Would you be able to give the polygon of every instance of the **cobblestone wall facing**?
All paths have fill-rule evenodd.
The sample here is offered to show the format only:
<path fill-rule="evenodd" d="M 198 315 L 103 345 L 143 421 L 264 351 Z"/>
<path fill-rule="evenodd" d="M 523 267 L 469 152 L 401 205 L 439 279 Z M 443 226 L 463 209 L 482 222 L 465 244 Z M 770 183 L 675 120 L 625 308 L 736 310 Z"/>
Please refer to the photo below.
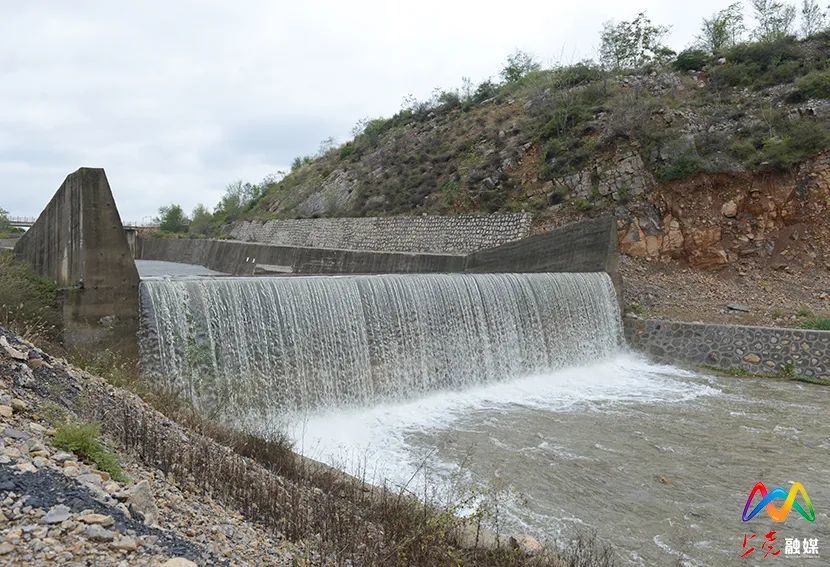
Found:
<path fill-rule="evenodd" d="M 793 374 L 810 377 L 830 378 L 830 331 L 819 331 L 778 328 L 693 323 L 625 318 L 625 334 L 630 346 L 660 361 L 689 364 L 696 366 L 710 366 L 726 370 L 740 369 L 756 374 Z"/>
<path fill-rule="evenodd" d="M 466 254 L 516 241 L 529 235 L 532 217 L 529 213 L 506 213 L 508 214 L 441 216 L 336 218 L 271 220 L 263 222 L 245 221 L 234 224 L 229 233 L 232 238 L 247 242 L 257 242 L 277 245 L 335 249 L 339 249 L 450 254 Z"/>

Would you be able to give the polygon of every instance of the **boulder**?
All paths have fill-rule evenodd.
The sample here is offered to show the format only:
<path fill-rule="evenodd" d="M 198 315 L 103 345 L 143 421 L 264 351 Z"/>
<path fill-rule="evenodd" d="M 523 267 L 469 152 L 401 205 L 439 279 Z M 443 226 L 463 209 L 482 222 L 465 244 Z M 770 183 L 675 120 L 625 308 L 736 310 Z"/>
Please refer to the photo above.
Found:
<path fill-rule="evenodd" d="M 541 554 L 544 549 L 538 540 L 527 534 L 519 534 L 521 535 L 511 536 L 510 543 L 513 548 L 518 550 L 525 555 L 530 556 L 535 556 Z"/>
<path fill-rule="evenodd" d="M 91 525 L 87 525 L 83 532 L 85 536 L 91 540 L 101 542 L 109 542 L 113 541 L 115 537 L 115 533 L 97 524 L 93 524 Z"/>
<path fill-rule="evenodd" d="M 163 563 L 161 567 L 197 567 L 197 564 L 187 559 L 180 557 L 172 558 Z"/>
<path fill-rule="evenodd" d="M 146 480 L 142 480 L 130 489 L 127 504 L 132 514 L 138 513 L 143 517 L 145 524 L 152 525 L 158 524 L 159 514 L 152 492 L 149 482 Z"/>
<path fill-rule="evenodd" d="M 729 218 L 733 218 L 737 216 L 737 203 L 733 200 L 729 200 L 722 205 L 721 211 L 723 216 Z"/>
<path fill-rule="evenodd" d="M 28 360 L 28 354 L 11 346 L 5 336 L 0 335 L 0 347 L 5 351 L 6 355 L 15 360 L 24 361 Z"/>
<path fill-rule="evenodd" d="M 41 519 L 41 522 L 47 524 L 60 524 L 70 518 L 71 514 L 70 508 L 61 504 L 53 506 Z"/>

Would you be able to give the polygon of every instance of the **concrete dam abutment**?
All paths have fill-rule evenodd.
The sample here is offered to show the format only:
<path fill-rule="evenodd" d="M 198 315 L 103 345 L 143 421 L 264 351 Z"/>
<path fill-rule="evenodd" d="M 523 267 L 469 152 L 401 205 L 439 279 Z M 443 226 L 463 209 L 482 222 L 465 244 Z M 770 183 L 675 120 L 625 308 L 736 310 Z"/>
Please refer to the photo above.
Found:
<path fill-rule="evenodd" d="M 139 278 L 124 229 L 104 169 L 86 167 L 69 174 L 34 224 L 15 244 L 14 251 L 16 258 L 30 265 L 34 272 L 55 282 L 58 286 L 63 312 L 63 341 L 68 348 L 86 350 L 108 347 L 128 355 L 137 355 L 135 334 L 138 324 L 138 290 Z"/>

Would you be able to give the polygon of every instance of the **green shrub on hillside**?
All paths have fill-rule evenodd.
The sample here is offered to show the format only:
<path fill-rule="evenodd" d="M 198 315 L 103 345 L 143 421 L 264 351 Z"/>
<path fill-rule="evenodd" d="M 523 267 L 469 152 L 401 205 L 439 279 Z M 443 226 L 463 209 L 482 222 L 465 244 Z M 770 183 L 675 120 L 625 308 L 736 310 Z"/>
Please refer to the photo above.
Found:
<path fill-rule="evenodd" d="M 796 82 L 796 93 L 798 93 L 798 100 L 791 100 L 795 102 L 811 99 L 826 99 L 830 98 L 830 72 L 826 71 L 814 71 L 799 78 Z"/>
<path fill-rule="evenodd" d="M 787 121 L 779 129 L 779 135 L 771 137 L 765 140 L 761 149 L 749 158 L 748 165 L 751 169 L 760 170 L 785 170 L 804 160 L 813 156 L 830 147 L 830 137 L 826 128 L 814 120 L 806 119 L 799 119 L 794 121 Z"/>
<path fill-rule="evenodd" d="M 660 167 L 657 172 L 659 178 L 666 181 L 679 180 L 685 179 L 690 177 L 705 170 L 704 164 L 699 157 L 691 155 L 683 155 L 670 163 Z"/>
<path fill-rule="evenodd" d="M 538 131 L 537 137 L 542 144 L 542 158 L 541 176 L 546 179 L 550 179 L 578 171 L 586 165 L 597 149 L 595 140 L 591 135 L 594 120 L 608 99 L 608 92 L 600 82 L 595 82 L 563 93 L 538 119 L 544 121 Z"/>
<path fill-rule="evenodd" d="M 77 423 L 67 422 L 57 426 L 54 438 L 55 447 L 74 453 L 86 461 L 96 466 L 98 470 L 106 472 L 116 481 L 124 482 L 128 480 L 115 454 L 110 451 L 103 443 L 100 438 L 100 425 L 91 423 Z"/>
<path fill-rule="evenodd" d="M 698 71 L 703 69 L 708 63 L 711 57 L 707 52 L 699 49 L 687 49 L 678 54 L 673 63 L 673 67 L 679 71 Z"/>
<path fill-rule="evenodd" d="M 480 84 L 478 86 L 473 94 L 472 99 L 473 103 L 480 103 L 494 97 L 498 94 L 498 87 L 488 79 Z"/>
<path fill-rule="evenodd" d="M 574 65 L 555 68 L 550 72 L 553 82 L 563 88 L 573 87 L 594 82 L 605 78 L 608 74 L 599 66 L 591 62 L 581 62 Z"/>
<path fill-rule="evenodd" d="M 38 277 L 25 265 L 16 261 L 11 251 L 0 251 L 0 324 L 31 340 L 50 342 L 54 343 L 59 341 L 62 315 L 59 307 L 56 285 L 47 279 Z"/>
<path fill-rule="evenodd" d="M 758 89 L 792 81 L 809 70 L 815 63 L 800 42 L 791 37 L 787 37 L 774 41 L 739 44 L 725 53 L 726 63 L 712 69 L 711 78 L 714 85 L 722 88 L 746 86 Z"/>
<path fill-rule="evenodd" d="M 816 317 L 805 321 L 801 323 L 801 328 L 815 330 L 819 330 L 830 331 L 830 317 Z"/>
<path fill-rule="evenodd" d="M 540 70 L 541 66 L 532 56 L 525 52 L 516 50 L 509 56 L 505 65 L 501 72 L 501 75 L 505 83 L 513 83 L 522 79 L 531 72 Z"/>

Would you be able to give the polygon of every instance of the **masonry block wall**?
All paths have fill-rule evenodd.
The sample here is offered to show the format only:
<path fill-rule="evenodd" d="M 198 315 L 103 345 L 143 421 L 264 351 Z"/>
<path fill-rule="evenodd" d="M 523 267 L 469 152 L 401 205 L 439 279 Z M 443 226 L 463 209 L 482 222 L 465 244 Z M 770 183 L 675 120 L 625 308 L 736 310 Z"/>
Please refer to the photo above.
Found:
<path fill-rule="evenodd" d="M 830 331 L 819 331 L 795 329 L 679 322 L 658 320 L 644 320 L 625 318 L 625 336 L 632 347 L 660 361 L 671 363 L 684 363 L 695 366 L 708 366 L 729 371 L 742 370 L 756 374 L 782 374 L 812 377 L 830 378 Z"/>
<path fill-rule="evenodd" d="M 450 254 L 466 254 L 483 249 L 497 246 L 524 238 L 530 233 L 532 217 L 529 213 L 508 213 L 489 215 L 367 217 L 271 220 L 263 222 L 245 221 L 234 224 L 229 233 L 232 238 L 245 242 L 256 242 L 281 246 L 333 249 L 366 250 L 381 252 L 404 252 Z"/>

